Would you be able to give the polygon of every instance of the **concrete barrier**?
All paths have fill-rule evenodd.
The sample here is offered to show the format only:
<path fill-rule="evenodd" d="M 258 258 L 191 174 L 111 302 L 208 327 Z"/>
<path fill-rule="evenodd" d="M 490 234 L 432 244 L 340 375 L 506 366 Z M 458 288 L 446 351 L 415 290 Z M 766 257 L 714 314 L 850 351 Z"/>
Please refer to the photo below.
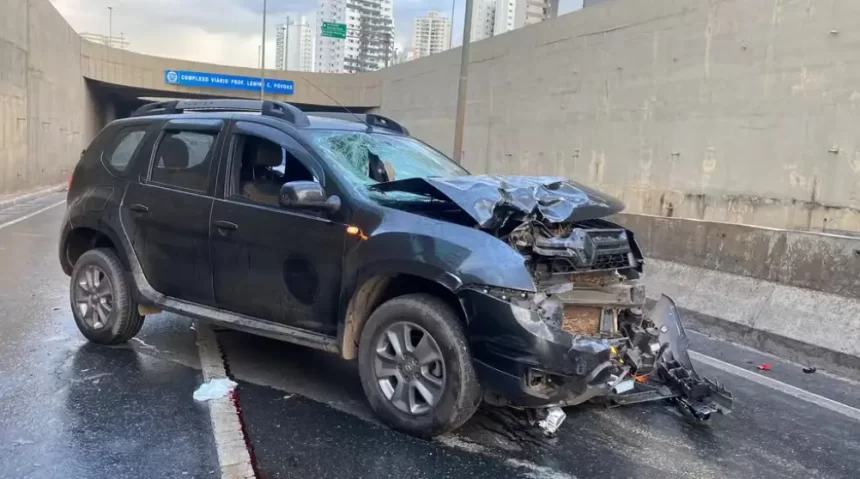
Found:
<path fill-rule="evenodd" d="M 656 300 L 662 293 L 672 297 L 681 309 L 685 322 L 691 329 L 727 339 L 803 363 L 808 363 L 860 379 L 860 238 L 800 232 L 722 223 L 641 215 L 621 214 L 614 219 L 634 232 L 648 259 L 644 277 L 649 299 Z"/>
<path fill-rule="evenodd" d="M 613 219 L 633 231 L 648 257 L 799 287 L 860 299 L 860 238 L 846 236 L 787 230 L 717 222 L 634 214 L 620 214 Z"/>
<path fill-rule="evenodd" d="M 644 280 L 649 300 L 657 300 L 663 293 L 673 298 L 680 309 L 685 324 L 689 329 L 736 342 L 804 364 L 810 364 L 855 378 L 860 379 L 860 300 L 692 266 L 653 259 L 647 262 Z"/>

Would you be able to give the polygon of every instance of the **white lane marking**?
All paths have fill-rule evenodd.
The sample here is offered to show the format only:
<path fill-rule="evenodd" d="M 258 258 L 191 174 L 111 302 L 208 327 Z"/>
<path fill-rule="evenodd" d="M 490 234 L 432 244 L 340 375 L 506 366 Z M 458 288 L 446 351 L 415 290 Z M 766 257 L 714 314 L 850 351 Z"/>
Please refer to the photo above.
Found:
<path fill-rule="evenodd" d="M 232 394 L 208 401 L 211 425 L 214 435 L 220 470 L 222 479 L 255 479 L 255 475 L 250 458 L 236 405 Z M 213 332 L 207 324 L 196 322 L 197 338 L 201 367 L 205 381 L 227 377 L 220 348 Z"/>
<path fill-rule="evenodd" d="M 691 350 L 689 354 L 691 358 L 726 372 L 749 380 L 764 386 L 784 393 L 807 402 L 814 404 L 851 418 L 860 421 L 860 409 L 855 408 L 768 377 Z"/>
<path fill-rule="evenodd" d="M 28 214 L 13 220 L 0 224 L 0 229 L 7 227 L 25 220 L 51 209 L 66 203 L 65 199 L 61 201 Z"/>

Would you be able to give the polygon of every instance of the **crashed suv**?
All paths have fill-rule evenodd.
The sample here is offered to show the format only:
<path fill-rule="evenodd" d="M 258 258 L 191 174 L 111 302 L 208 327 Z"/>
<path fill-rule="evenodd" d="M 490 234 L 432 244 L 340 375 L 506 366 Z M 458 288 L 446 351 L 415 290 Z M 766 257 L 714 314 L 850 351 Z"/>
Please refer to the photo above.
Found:
<path fill-rule="evenodd" d="M 109 345 L 129 340 L 141 329 L 145 316 L 170 311 L 225 327 L 332 352 L 358 363 L 362 385 L 373 410 L 391 427 L 425 438 L 460 427 L 482 402 L 524 409 L 556 428 L 561 408 L 596 399 L 614 405 L 661 399 L 671 399 L 699 420 L 728 409 L 732 398 L 721 387 L 697 375 L 687 354 L 686 338 L 673 303 L 666 296 L 647 312 L 643 287 L 637 282 L 644 263 L 632 233 L 604 219 L 624 208 L 618 200 L 563 178 L 472 175 L 444 155 L 412 137 L 399 123 L 376 114 L 306 113 L 287 103 L 234 100 L 156 102 L 106 126 L 83 154 L 71 180 L 59 248 L 60 264 L 71 278 L 70 305 L 78 328 L 91 341 Z"/>

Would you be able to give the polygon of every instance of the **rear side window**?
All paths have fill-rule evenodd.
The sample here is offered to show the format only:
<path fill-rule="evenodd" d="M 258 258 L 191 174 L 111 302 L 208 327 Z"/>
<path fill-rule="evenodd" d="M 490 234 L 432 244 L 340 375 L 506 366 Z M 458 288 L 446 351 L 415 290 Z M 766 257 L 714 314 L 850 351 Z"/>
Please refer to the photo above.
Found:
<path fill-rule="evenodd" d="M 201 131 L 171 131 L 165 132 L 156 150 L 155 163 L 150 177 L 151 181 L 197 192 L 204 192 L 208 189 L 210 169 L 213 155 L 212 151 L 218 133 Z"/>
<path fill-rule="evenodd" d="M 108 148 L 104 150 L 102 158 L 106 166 L 119 173 L 125 172 L 128 167 L 133 156 L 144 137 L 146 132 L 146 126 L 138 126 L 124 128 L 120 130 Z"/>

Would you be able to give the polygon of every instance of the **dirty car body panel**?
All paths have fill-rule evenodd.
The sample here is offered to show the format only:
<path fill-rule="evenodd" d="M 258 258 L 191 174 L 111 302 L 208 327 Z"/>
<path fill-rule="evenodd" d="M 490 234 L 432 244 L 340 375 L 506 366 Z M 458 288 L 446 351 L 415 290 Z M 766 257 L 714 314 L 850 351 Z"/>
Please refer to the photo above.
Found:
<path fill-rule="evenodd" d="M 77 258 L 86 249 L 113 246 L 134 283 L 134 296 L 140 305 L 172 311 L 237 329 L 335 352 L 354 360 L 361 325 L 351 312 L 368 285 L 381 278 L 415 277 L 434 287 L 424 292 L 444 295 L 460 317 L 486 401 L 519 408 L 543 408 L 601 399 L 613 406 L 669 398 L 699 419 L 730 410 L 732 397 L 718 385 L 698 376 L 688 356 L 686 337 L 674 304 L 666 297 L 646 312 L 644 287 L 638 281 L 645 262 L 632 232 L 604 219 L 625 207 L 618 199 L 564 178 L 470 174 L 445 156 L 401 131 L 360 123 L 293 114 L 291 121 L 260 115 L 173 112 L 120 120 L 109 125 L 83 155 L 73 176 L 59 250 L 62 269 L 71 276 Z M 234 152 L 265 152 L 244 147 L 249 139 L 274 144 L 283 156 L 281 174 L 291 174 L 290 168 L 302 167 L 302 184 L 313 186 L 338 206 L 331 209 L 293 209 L 274 192 L 270 204 L 240 195 L 239 180 L 247 173 L 255 179 L 256 170 L 245 171 L 246 158 Z M 192 154 L 208 134 L 212 153 L 199 153 L 201 187 L 194 190 L 153 181 L 153 172 L 162 167 L 157 150 L 168 132 L 181 126 Z M 102 152 L 122 128 L 145 129 L 139 147 L 128 153 L 128 169 L 113 171 Z M 186 160 L 164 168 L 181 173 L 196 167 Z M 183 213 L 198 211 L 196 223 L 182 223 Z"/>

